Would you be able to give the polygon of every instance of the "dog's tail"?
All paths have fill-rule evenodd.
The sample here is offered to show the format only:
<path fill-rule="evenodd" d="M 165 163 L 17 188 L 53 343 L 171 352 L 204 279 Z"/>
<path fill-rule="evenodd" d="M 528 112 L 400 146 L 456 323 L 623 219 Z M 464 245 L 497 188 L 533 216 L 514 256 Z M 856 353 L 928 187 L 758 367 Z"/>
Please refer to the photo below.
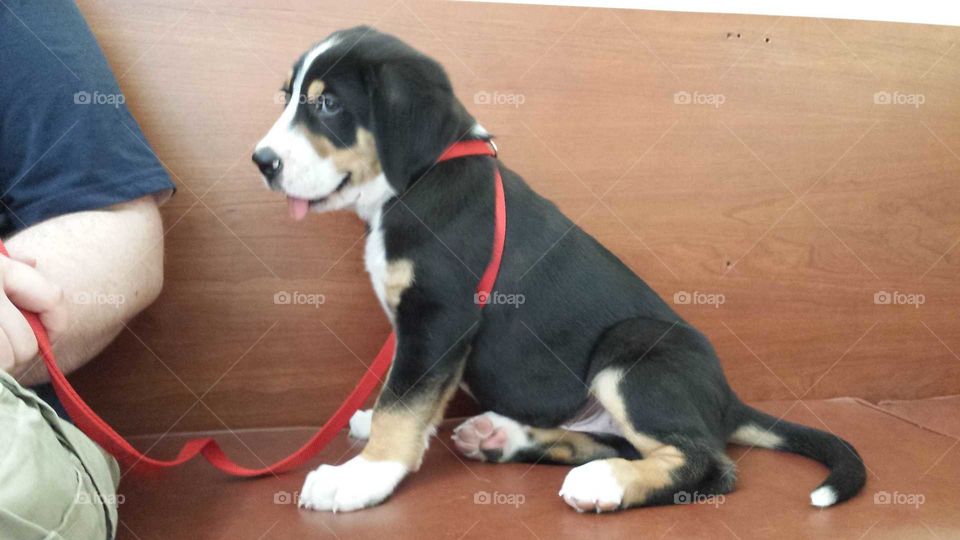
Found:
<path fill-rule="evenodd" d="M 866 482 L 866 471 L 861 458 L 851 444 L 833 434 L 772 417 L 741 402 L 737 402 L 732 408 L 728 417 L 729 441 L 736 444 L 761 447 L 795 453 L 823 463 L 831 471 L 825 481 L 809 495 L 811 504 L 818 507 L 827 507 L 846 500 L 857 494 Z"/>

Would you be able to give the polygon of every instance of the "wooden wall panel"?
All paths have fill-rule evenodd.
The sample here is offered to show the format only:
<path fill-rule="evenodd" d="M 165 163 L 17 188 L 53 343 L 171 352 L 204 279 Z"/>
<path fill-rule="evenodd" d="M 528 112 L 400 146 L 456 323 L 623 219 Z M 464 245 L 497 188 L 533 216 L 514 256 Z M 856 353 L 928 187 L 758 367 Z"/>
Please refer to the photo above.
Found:
<path fill-rule="evenodd" d="M 827 20 L 567 8 L 424 2 L 182 1 L 163 3 L 83 0 L 80 4 L 116 72 L 135 116 L 181 189 L 163 209 L 166 226 L 166 287 L 160 299 L 96 361 L 75 377 L 82 393 L 125 433 L 316 424 L 327 417 L 363 371 L 389 330 L 362 268 L 362 224 L 349 214 L 315 216 L 299 224 L 287 219 L 283 201 L 263 189 L 248 154 L 279 113 L 273 97 L 291 63 L 308 45 L 337 29 L 365 22 L 400 36 L 445 64 L 465 105 L 498 137 L 503 159 L 668 298 L 685 291 L 724 295 L 723 305 L 678 305 L 678 311 L 712 337 L 734 387 L 748 400 L 850 395 L 872 399 L 903 399 L 960 392 L 960 282 L 960 47 L 960 30 L 946 27 Z M 878 290 L 925 294 L 920 307 L 874 304 Z M 274 304 L 274 295 L 284 290 L 325 296 L 321 306 Z M 875 104 L 874 93 L 922 94 L 923 105 Z M 483 93 L 523 97 L 520 104 L 483 104 Z M 721 104 L 684 104 L 680 91 L 700 100 Z"/>

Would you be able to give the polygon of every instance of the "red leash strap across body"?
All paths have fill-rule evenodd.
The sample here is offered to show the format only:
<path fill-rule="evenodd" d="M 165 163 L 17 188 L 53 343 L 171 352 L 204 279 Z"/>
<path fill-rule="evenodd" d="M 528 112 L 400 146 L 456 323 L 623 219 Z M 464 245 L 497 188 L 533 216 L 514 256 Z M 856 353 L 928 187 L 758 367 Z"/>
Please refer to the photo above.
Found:
<path fill-rule="evenodd" d="M 36 335 L 41 355 L 50 375 L 55 391 L 77 427 L 126 466 L 139 472 L 150 472 L 179 465 L 191 460 L 199 454 L 215 467 L 231 476 L 254 477 L 285 472 L 301 466 L 329 443 L 348 423 L 353 414 L 360 408 L 386 374 L 394 356 L 396 337 L 392 332 L 358 384 L 327 422 L 300 448 L 290 455 L 271 465 L 261 468 L 248 468 L 233 462 L 213 438 L 192 439 L 185 444 L 173 460 L 158 460 L 145 455 L 132 446 L 89 407 L 70 384 L 57 365 L 49 339 L 38 316 L 33 313 L 24 311 L 25 318 Z M 506 225 L 506 213 L 503 184 L 499 169 L 495 166 L 495 226 L 491 259 L 477 287 L 478 296 L 485 305 L 497 277 L 505 241 Z M 486 141 L 472 140 L 455 143 L 442 154 L 438 162 L 469 156 L 497 156 L 495 152 Z M 0 241 L 0 254 L 7 255 L 5 247 Z"/>

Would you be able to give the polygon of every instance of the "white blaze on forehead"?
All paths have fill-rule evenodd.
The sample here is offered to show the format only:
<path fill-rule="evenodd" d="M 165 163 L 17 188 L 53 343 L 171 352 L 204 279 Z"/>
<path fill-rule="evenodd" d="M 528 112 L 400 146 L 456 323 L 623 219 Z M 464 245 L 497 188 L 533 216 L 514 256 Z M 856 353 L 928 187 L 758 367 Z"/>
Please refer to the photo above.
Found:
<path fill-rule="evenodd" d="M 313 63 L 320 55 L 339 43 L 338 37 L 331 37 L 326 40 L 315 47 L 306 55 L 297 74 L 291 85 L 291 98 L 283 113 L 274 126 L 271 131 L 279 126 L 289 130 L 293 128 L 293 122 L 297 109 L 300 104 L 300 96 L 306 74 Z"/>
<path fill-rule="evenodd" d="M 299 103 L 299 97 L 303 89 L 303 85 L 306 74 L 314 62 L 320 55 L 339 43 L 339 38 L 335 37 L 331 37 L 326 40 L 315 47 L 306 55 L 300 69 L 297 74 L 291 89 L 292 95 L 297 99 L 292 99 L 284 113 L 286 116 L 290 110 L 290 121 L 293 116 Z"/>

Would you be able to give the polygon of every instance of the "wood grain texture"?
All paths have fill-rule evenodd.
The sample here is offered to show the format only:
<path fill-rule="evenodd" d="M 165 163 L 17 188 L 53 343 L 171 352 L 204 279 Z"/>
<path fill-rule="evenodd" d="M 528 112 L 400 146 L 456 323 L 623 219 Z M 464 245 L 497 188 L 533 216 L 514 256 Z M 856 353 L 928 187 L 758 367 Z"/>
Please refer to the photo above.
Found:
<path fill-rule="evenodd" d="M 960 29 L 931 26 L 790 18 L 427 2 L 177 1 L 163 3 L 82 0 L 80 4 L 148 138 L 180 188 L 163 210 L 166 229 L 166 285 L 162 296 L 106 352 L 74 378 L 82 394 L 124 433 L 318 424 L 328 416 L 358 379 L 389 330 L 362 266 L 362 223 L 347 213 L 317 216 L 296 224 L 287 218 L 283 201 L 265 191 L 248 154 L 281 110 L 273 98 L 294 58 L 334 29 L 365 23 L 396 34 L 445 64 L 463 102 L 498 139 L 503 159 L 670 300 L 680 292 L 723 295 L 723 305 L 680 304 L 677 311 L 712 337 L 734 388 L 747 400 L 856 396 L 875 401 L 960 393 L 960 282 L 960 47 Z M 924 294 L 921 306 L 874 304 L 877 291 Z M 276 305 L 273 295 L 284 292 L 324 296 L 321 305 Z M 893 93 L 924 96 L 921 106 L 874 103 L 875 92 Z"/>

